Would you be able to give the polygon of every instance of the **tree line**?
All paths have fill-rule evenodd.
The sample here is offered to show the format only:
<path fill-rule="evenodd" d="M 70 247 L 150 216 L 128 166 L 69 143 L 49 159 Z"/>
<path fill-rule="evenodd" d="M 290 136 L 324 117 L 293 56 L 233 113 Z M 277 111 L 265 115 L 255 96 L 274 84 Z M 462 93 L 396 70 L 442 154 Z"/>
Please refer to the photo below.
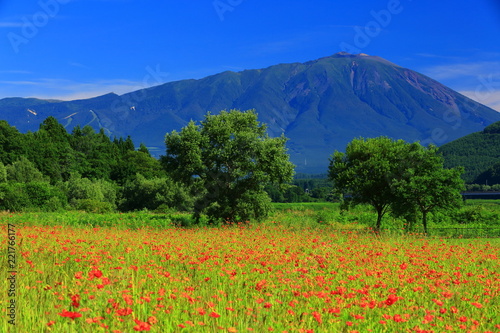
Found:
<path fill-rule="evenodd" d="M 244 111 L 230 110 L 214 115 L 208 113 L 200 123 L 192 121 L 178 132 L 167 133 L 165 138 L 166 154 L 158 159 L 151 156 L 147 148 L 142 143 L 137 150 L 131 138 L 110 138 L 102 131 L 96 132 L 89 126 L 76 126 L 70 134 L 53 116 L 46 119 L 37 132 L 22 134 L 4 121 L 0 121 L 0 209 L 17 210 L 41 209 L 46 210 L 72 209 L 101 212 L 115 210 L 127 211 L 144 209 L 164 211 L 171 210 L 192 212 L 197 222 L 204 215 L 212 221 L 244 221 L 263 218 L 269 214 L 271 201 L 317 200 L 339 198 L 346 207 L 356 204 L 372 205 L 379 216 L 374 228 L 381 229 L 383 215 L 389 212 L 414 224 L 421 220 L 425 228 L 428 214 L 438 210 L 452 209 L 459 205 L 464 184 L 460 177 L 464 169 L 446 169 L 436 147 L 424 147 L 417 143 L 412 144 L 383 137 L 371 139 L 355 139 L 347 147 L 345 153 L 333 152 L 328 171 L 328 180 L 310 178 L 293 181 L 294 165 L 290 162 L 286 147 L 287 137 L 270 138 L 267 134 L 266 125 L 258 121 L 255 110 Z"/>
<path fill-rule="evenodd" d="M 159 160 L 152 157 L 146 147 L 142 143 L 136 150 L 131 137 L 110 139 L 103 130 L 96 132 L 91 126 L 76 126 L 70 134 L 54 117 L 47 117 L 40 126 L 38 131 L 23 134 L 5 121 L 0 121 L 0 209 L 15 211 L 26 210 L 42 210 L 53 211 L 63 209 L 72 209 L 101 212 L 119 209 L 125 211 L 146 208 L 156 208 L 162 205 L 167 205 L 176 208 L 189 209 L 180 198 L 188 197 L 186 191 L 178 186 L 168 177 Z"/>

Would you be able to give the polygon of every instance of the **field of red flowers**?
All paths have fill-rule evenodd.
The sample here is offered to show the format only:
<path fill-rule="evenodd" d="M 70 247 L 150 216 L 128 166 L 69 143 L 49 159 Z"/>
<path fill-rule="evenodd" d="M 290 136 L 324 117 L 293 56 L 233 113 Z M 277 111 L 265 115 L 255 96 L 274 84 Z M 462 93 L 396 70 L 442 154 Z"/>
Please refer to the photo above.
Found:
<path fill-rule="evenodd" d="M 353 233 L 329 232 L 326 228 L 294 230 L 287 229 L 277 224 L 267 224 L 259 226 L 238 225 L 218 228 L 182 228 L 128 230 L 112 227 L 99 228 L 63 226 L 55 227 L 19 226 L 16 231 L 17 270 L 16 281 L 16 325 L 8 324 L 7 309 L 9 299 L 1 298 L 3 317 L 0 328 L 4 332 L 275 332 L 500 332 L 500 242 L 496 240 L 445 240 L 410 237 L 387 238 Z M 9 281 L 2 277 L 2 289 L 7 291 Z M 2 276 L 9 275 L 2 264 Z M 2 247 L 7 248 L 7 242 L 2 240 Z"/>

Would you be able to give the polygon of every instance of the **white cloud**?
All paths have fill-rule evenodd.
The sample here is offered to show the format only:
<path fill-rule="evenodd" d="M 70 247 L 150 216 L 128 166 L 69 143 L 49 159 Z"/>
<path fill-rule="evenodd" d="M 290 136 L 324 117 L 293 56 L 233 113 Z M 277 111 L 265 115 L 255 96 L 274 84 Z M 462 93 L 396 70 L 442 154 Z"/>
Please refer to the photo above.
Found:
<path fill-rule="evenodd" d="M 462 94 L 484 105 L 488 106 L 493 109 L 500 112 L 500 89 L 496 90 L 486 91 L 458 91 Z"/>
<path fill-rule="evenodd" d="M 121 79 L 111 80 L 100 80 L 92 82 L 83 82 L 61 79 L 44 78 L 43 79 L 12 81 L 0 81 L 0 86 L 7 86 L 2 90 L 7 91 L 9 86 L 23 86 L 23 97 L 32 97 L 48 99 L 71 100 L 89 98 L 98 96 L 113 92 L 119 95 L 141 89 L 147 88 L 143 82 L 139 82 Z M 12 95 L 3 97 L 14 97 Z"/>
<path fill-rule="evenodd" d="M 483 61 L 479 62 L 460 63 L 441 65 L 429 67 L 423 70 L 425 74 L 437 80 L 442 80 L 455 79 L 463 77 L 472 77 L 477 78 L 477 77 L 489 75 L 500 76 L 500 61 Z"/>
<path fill-rule="evenodd" d="M 466 96 L 478 102 L 494 109 L 500 112 L 500 61 L 485 61 L 467 62 L 460 62 L 429 67 L 422 70 L 421 72 L 430 77 L 439 81 Z"/>

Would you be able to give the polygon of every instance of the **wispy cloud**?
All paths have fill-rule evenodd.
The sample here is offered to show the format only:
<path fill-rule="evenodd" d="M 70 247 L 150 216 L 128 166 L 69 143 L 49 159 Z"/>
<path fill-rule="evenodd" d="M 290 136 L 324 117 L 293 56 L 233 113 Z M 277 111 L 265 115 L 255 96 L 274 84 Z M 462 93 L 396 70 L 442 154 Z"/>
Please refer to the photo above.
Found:
<path fill-rule="evenodd" d="M 0 81 L 0 86 L 24 86 L 26 92 L 24 96 L 30 95 L 32 97 L 47 99 L 69 100 L 89 98 L 113 92 L 119 95 L 140 89 L 147 88 L 142 81 L 133 81 L 121 79 L 111 80 L 99 80 L 91 82 L 81 82 L 63 79 L 42 78 L 42 79 L 12 81 L 14 80 L 6 80 Z"/>
<path fill-rule="evenodd" d="M 442 82 L 466 96 L 480 103 L 488 106 L 500 112 L 500 61 L 486 60 L 481 61 L 465 61 L 433 66 L 423 69 L 422 72 L 432 78 Z"/>
<path fill-rule="evenodd" d="M 19 28 L 23 26 L 23 23 L 21 22 L 0 22 L 0 28 Z"/>
<path fill-rule="evenodd" d="M 0 74 L 32 74 L 32 72 L 24 70 L 0 70 Z"/>
<path fill-rule="evenodd" d="M 475 90 L 471 91 L 458 91 L 462 94 L 484 105 L 486 105 L 495 110 L 500 112 L 500 89 L 495 90 L 486 91 L 479 91 Z"/>
<path fill-rule="evenodd" d="M 449 79 L 453 79 L 463 77 L 476 77 L 488 75 L 500 76 L 500 61 L 483 61 L 479 62 L 460 63 L 441 65 L 430 67 L 425 70 L 426 74 L 437 80 Z"/>

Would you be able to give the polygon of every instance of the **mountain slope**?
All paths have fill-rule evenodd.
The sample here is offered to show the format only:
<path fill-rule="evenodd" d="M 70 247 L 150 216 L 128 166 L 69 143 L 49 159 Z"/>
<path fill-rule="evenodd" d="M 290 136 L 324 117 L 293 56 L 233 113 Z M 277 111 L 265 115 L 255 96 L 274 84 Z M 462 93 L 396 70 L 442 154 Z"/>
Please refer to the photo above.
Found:
<path fill-rule="evenodd" d="M 335 149 L 342 150 L 355 137 L 372 137 L 384 135 L 394 138 L 429 143 L 442 144 L 477 131 L 500 119 L 500 113 L 467 98 L 427 77 L 378 57 L 339 53 L 332 56 L 304 63 L 281 64 L 262 69 L 233 72 L 225 72 L 197 80 L 182 80 L 122 95 L 111 94 L 89 99 L 69 102 L 14 99 L 0 99 L 0 112 L 2 117 L 21 131 L 36 130 L 39 123 L 49 115 L 56 116 L 69 130 L 76 125 L 90 125 L 96 128 L 104 128 L 108 134 L 118 136 L 131 135 L 136 143 L 144 142 L 158 154 L 164 154 L 164 135 L 174 129 L 178 130 L 190 120 L 201 120 L 207 111 L 216 113 L 223 109 L 256 109 L 260 120 L 268 124 L 269 134 L 273 136 L 284 134 L 289 138 L 288 147 L 298 172 L 322 173 L 326 171 L 329 157 Z"/>
<path fill-rule="evenodd" d="M 452 167 L 461 166 L 465 167 L 464 178 L 467 183 L 479 183 L 484 184 L 490 178 L 489 184 L 491 185 L 495 174 L 494 165 L 500 161 L 500 121 L 487 126 L 483 131 L 473 133 L 448 143 L 439 148 L 445 159 L 445 167 Z"/>

